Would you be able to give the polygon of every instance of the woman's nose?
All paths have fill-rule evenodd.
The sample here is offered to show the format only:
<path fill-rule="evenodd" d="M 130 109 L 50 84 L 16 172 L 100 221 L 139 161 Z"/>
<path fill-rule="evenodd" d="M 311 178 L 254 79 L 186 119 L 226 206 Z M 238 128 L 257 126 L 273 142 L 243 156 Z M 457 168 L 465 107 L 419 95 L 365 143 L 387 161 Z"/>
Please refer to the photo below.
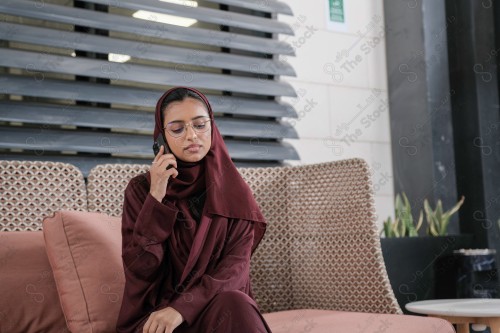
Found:
<path fill-rule="evenodd" d="M 187 127 L 186 131 L 187 133 L 187 137 L 189 138 L 196 137 L 197 135 L 197 134 L 194 130 L 191 124 L 190 124 L 185 127 Z"/>

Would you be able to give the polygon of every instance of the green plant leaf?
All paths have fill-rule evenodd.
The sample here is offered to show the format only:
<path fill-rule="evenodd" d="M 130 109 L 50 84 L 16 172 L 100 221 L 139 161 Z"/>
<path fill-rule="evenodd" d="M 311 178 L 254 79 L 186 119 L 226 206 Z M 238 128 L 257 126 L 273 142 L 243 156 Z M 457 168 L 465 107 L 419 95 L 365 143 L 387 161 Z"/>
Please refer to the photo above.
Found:
<path fill-rule="evenodd" d="M 400 232 L 399 234 L 398 226 L 400 222 L 399 223 L 399 219 L 395 219 L 394 225 L 393 229 L 394 237 L 400 237 Z"/>
<path fill-rule="evenodd" d="M 399 194 L 396 196 L 395 203 L 395 207 L 396 213 L 399 212 L 403 211 L 402 210 L 403 205 L 401 199 L 400 195 Z"/>
<path fill-rule="evenodd" d="M 446 215 L 451 216 L 458 211 L 463 204 L 465 199 L 465 198 L 463 195 L 457 204 L 450 209 L 450 210 L 445 213 Z"/>
<path fill-rule="evenodd" d="M 413 221 L 413 217 L 411 213 L 411 206 L 409 201 L 405 193 L 403 193 L 403 203 L 404 201 L 402 219 L 403 219 L 403 223 L 405 227 L 405 235 L 410 236 L 416 235 L 415 234 L 415 233 Z"/>
<path fill-rule="evenodd" d="M 399 235 L 402 237 L 406 236 L 406 223 L 404 219 L 400 219 L 402 220 L 398 220 L 399 228 Z"/>
<path fill-rule="evenodd" d="M 429 235 L 433 235 L 432 232 L 432 226 L 431 228 L 432 222 L 432 209 L 431 209 L 427 199 L 425 199 L 424 202 L 424 210 L 426 215 L 427 225 L 428 223 L 427 234 Z"/>
<path fill-rule="evenodd" d="M 441 222 L 440 221 L 440 226 L 439 235 L 444 236 L 447 234 L 447 230 L 450 219 L 448 218 L 443 218 Z"/>
<path fill-rule="evenodd" d="M 392 226 L 392 222 L 391 217 L 388 217 L 383 223 L 383 229 L 381 230 L 381 234 L 383 233 L 387 237 L 393 237 Z"/>
<path fill-rule="evenodd" d="M 438 200 L 435 211 L 431 208 L 427 200 L 428 199 L 424 200 L 424 208 L 426 215 L 428 226 L 427 230 L 428 234 L 435 236 L 442 235 L 447 235 L 447 231 L 450 221 L 450 217 L 455 213 L 456 213 L 464 201 L 464 197 L 462 196 L 460 201 L 453 207 L 449 211 L 443 212 L 442 200 Z"/>
<path fill-rule="evenodd" d="M 423 213 L 421 209 L 420 211 L 419 218 L 417 223 L 416 230 L 417 231 L 421 228 L 423 221 Z"/>
<path fill-rule="evenodd" d="M 436 223 L 434 217 L 432 217 L 432 219 L 430 223 L 429 224 L 430 229 L 432 237 L 433 236 L 438 236 L 439 234 L 439 233 L 436 229 Z"/>
<path fill-rule="evenodd" d="M 395 220 L 393 224 L 393 228 L 399 237 L 404 237 L 409 236 L 411 237 L 418 236 L 418 231 L 422 224 L 418 222 L 416 226 L 412 214 L 412 208 L 407 196 L 404 192 L 396 195 L 395 200 Z"/>
<path fill-rule="evenodd" d="M 437 222 L 442 221 L 443 211 L 442 204 L 441 200 L 438 200 L 435 212 L 435 217 Z"/>

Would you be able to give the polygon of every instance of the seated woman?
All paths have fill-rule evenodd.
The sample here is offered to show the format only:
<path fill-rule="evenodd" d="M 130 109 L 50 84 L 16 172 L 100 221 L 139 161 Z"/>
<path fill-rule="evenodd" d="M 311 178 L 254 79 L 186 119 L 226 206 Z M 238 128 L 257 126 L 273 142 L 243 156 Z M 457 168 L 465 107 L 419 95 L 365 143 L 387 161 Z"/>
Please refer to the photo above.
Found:
<path fill-rule="evenodd" d="M 206 97 L 194 88 L 177 87 L 169 90 L 158 101 L 156 107 L 154 137 L 157 142 L 164 143 L 155 157 L 149 171 L 130 180 L 125 191 L 122 219 L 122 254 L 126 280 L 122 303 L 117 325 L 117 332 L 179 333 L 186 332 L 271 332 L 260 312 L 252 293 L 249 275 L 251 256 L 265 233 L 266 223 L 248 185 L 240 175 L 229 155 L 222 137 L 215 123 L 212 109 Z"/>

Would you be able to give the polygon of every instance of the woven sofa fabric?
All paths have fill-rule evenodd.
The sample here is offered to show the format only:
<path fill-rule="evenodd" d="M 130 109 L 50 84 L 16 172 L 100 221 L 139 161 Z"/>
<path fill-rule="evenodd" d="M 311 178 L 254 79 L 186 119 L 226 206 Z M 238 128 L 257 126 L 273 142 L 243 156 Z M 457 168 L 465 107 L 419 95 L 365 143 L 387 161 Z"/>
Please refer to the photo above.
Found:
<path fill-rule="evenodd" d="M 1 160 L 0 165 L 0 181 L 2 192 L 0 199 L 0 231 L 30 231 L 42 230 L 42 221 L 44 217 L 52 215 L 56 211 L 65 209 L 87 211 L 87 197 L 84 177 L 80 170 L 71 164 L 56 162 L 28 161 L 11 161 Z"/>
<path fill-rule="evenodd" d="M 144 173 L 149 170 L 150 165 L 140 164 L 100 164 L 90 170 L 88 177 L 87 189 L 88 195 L 88 210 L 91 212 L 99 212 L 107 214 L 111 216 L 121 216 L 125 189 L 130 179 L 139 174 Z"/>
<path fill-rule="evenodd" d="M 377 313 L 402 313 L 393 293 L 385 268 L 377 229 L 370 170 L 366 162 L 360 158 L 338 161 L 277 168 L 247 168 L 241 170 L 243 177 L 249 184 L 268 221 L 268 231 L 252 260 L 252 280 L 259 304 L 266 313 L 286 309 L 325 309 Z M 282 291 L 280 286 L 286 286 L 287 290 L 282 295 L 273 291 Z"/>
<path fill-rule="evenodd" d="M 452 325 L 447 321 L 442 319 L 417 316 L 394 314 L 380 314 L 336 311 L 304 309 L 300 310 L 281 311 L 272 313 L 264 314 L 264 317 L 272 328 L 274 333 L 301 333 L 305 332 L 312 333 L 337 332 L 382 333 L 454 333 L 455 331 Z"/>
<path fill-rule="evenodd" d="M 299 166 L 252 168 L 238 168 L 239 172 L 249 185 L 268 223 L 267 232 L 252 258 L 251 269 L 252 289 L 262 312 L 307 308 L 378 313 L 401 313 L 388 279 L 383 260 L 376 223 L 373 194 L 369 167 L 363 159 L 346 160 Z M 130 178 L 148 170 L 149 165 L 120 164 L 99 165 L 91 170 L 88 179 L 89 210 L 117 216 L 121 215 L 124 190 Z"/>
<path fill-rule="evenodd" d="M 45 251 L 45 246 L 42 231 L 18 231 L 14 232 L 0 232 L 0 332 L 4 333 L 69 332 L 62 311 L 51 267 Z"/>
<path fill-rule="evenodd" d="M 288 238 L 290 234 L 289 213 L 290 208 L 287 199 L 287 167 L 268 167 L 264 168 L 237 168 L 244 180 L 248 183 L 259 206 L 268 223 L 266 232 L 263 239 L 256 250 L 251 261 L 251 281 L 256 301 L 263 312 L 286 310 L 293 308 L 293 296 L 294 288 L 292 279 L 293 275 L 291 261 L 293 249 L 290 245 Z"/>
<path fill-rule="evenodd" d="M 340 311 L 349 311 L 379 313 L 401 313 L 388 278 L 381 250 L 379 233 L 377 228 L 370 169 L 363 159 L 353 159 L 329 163 L 313 164 L 289 168 L 287 174 L 287 192 L 289 233 L 286 246 L 290 246 L 293 288 L 293 306 L 297 309 L 334 309 Z"/>

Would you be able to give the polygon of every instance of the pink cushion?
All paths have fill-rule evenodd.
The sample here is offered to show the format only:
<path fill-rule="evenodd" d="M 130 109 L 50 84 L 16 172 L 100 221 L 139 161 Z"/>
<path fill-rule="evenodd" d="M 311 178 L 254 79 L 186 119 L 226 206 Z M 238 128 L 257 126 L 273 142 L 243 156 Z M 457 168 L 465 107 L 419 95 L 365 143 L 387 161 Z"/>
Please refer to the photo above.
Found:
<path fill-rule="evenodd" d="M 116 324 L 121 304 L 125 281 L 121 253 L 121 218 L 98 213 L 75 211 L 58 211 L 54 216 L 43 219 L 43 231 L 47 254 L 53 270 L 59 296 L 68 327 L 73 332 L 116 332 Z"/>
<path fill-rule="evenodd" d="M 452 325 L 448 322 L 441 319 L 427 317 L 404 315 L 378 314 L 351 312 L 332 311 L 324 310 L 292 310 L 263 314 L 273 333 L 301 333 L 305 332 L 312 333 L 337 332 L 389 333 L 393 332 L 396 333 L 454 333 L 455 331 Z"/>
<path fill-rule="evenodd" d="M 42 231 L 14 231 L 12 232 L 0 232 L 0 332 L 18 333 L 43 332 L 68 332 L 59 300 L 51 268 L 46 254 Z"/>

